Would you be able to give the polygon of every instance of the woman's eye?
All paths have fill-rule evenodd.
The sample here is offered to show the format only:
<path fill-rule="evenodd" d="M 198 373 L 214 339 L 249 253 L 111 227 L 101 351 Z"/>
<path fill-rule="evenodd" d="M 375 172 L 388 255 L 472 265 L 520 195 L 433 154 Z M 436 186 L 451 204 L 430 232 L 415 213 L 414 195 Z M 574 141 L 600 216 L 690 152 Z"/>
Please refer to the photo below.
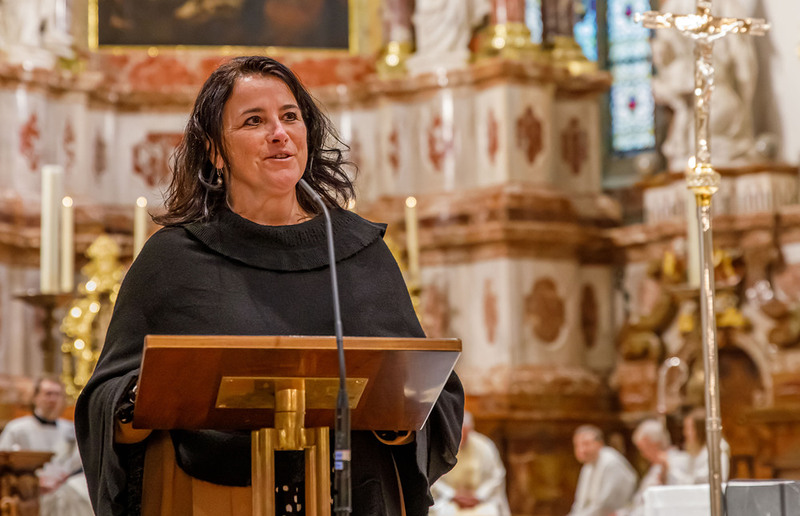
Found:
<path fill-rule="evenodd" d="M 297 113 L 293 112 L 288 112 L 284 115 L 286 119 L 294 121 L 299 119 L 299 115 Z"/>
<path fill-rule="evenodd" d="M 245 122 L 246 125 L 258 125 L 262 120 L 260 116 L 250 116 Z"/>

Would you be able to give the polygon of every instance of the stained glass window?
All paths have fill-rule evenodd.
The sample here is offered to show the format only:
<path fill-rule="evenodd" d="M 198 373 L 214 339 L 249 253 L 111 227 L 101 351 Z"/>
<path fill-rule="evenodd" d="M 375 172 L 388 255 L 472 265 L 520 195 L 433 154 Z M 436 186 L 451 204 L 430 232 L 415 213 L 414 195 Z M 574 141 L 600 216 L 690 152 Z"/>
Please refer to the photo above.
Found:
<path fill-rule="evenodd" d="M 650 10 L 649 0 L 608 0 L 607 7 L 608 40 L 608 67 L 614 77 L 610 94 L 611 128 L 612 151 L 622 153 L 655 148 L 654 113 L 654 103 L 651 84 L 652 75 L 651 52 L 649 41 L 650 31 L 634 21 L 634 14 Z"/>
<path fill-rule="evenodd" d="M 598 62 L 598 48 L 607 48 L 605 64 L 614 77 L 610 93 L 611 150 L 615 155 L 653 149 L 655 145 L 654 114 L 654 102 L 651 88 L 652 70 L 649 38 L 651 32 L 634 21 L 634 14 L 650 10 L 650 0 L 608 0 L 604 1 L 607 27 L 606 33 L 598 32 L 597 0 L 575 0 L 576 23 L 574 27 L 574 35 L 585 56 L 592 61 Z M 543 30 L 541 12 L 541 0 L 525 0 L 525 18 L 534 42 L 541 43 Z M 604 44 L 598 45 L 598 40 L 605 36 Z"/>
<path fill-rule="evenodd" d="M 575 13 L 577 21 L 574 27 L 574 35 L 584 54 L 588 59 L 595 62 L 598 60 L 597 39 L 597 17 L 596 0 L 581 0 L 581 3 L 575 2 Z"/>

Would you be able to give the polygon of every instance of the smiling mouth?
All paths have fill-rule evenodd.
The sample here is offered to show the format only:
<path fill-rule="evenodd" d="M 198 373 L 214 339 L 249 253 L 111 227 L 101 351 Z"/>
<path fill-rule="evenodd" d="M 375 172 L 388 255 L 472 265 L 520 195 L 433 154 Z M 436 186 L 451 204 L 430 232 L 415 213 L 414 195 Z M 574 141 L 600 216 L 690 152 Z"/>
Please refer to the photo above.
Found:
<path fill-rule="evenodd" d="M 277 154 L 269 157 L 268 159 L 278 159 L 278 160 L 282 159 L 286 159 L 292 157 L 292 155 L 283 153 L 279 154 Z"/>

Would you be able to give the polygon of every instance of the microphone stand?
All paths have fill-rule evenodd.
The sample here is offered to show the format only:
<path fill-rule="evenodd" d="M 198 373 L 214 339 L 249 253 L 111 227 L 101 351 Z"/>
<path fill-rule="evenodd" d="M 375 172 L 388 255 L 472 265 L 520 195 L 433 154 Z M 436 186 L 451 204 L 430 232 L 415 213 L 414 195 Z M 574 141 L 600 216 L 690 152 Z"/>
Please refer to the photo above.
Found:
<path fill-rule="evenodd" d="M 339 386 L 335 418 L 334 441 L 334 513 L 338 515 L 346 515 L 352 512 L 351 492 L 351 463 L 350 412 L 346 384 L 346 376 L 345 359 L 343 345 L 343 336 L 338 287 L 332 225 L 328 209 L 324 202 L 317 192 L 312 189 L 305 180 L 301 178 L 299 184 L 313 199 L 321 208 L 325 218 L 327 242 L 330 265 L 335 329 L 339 369 Z"/>

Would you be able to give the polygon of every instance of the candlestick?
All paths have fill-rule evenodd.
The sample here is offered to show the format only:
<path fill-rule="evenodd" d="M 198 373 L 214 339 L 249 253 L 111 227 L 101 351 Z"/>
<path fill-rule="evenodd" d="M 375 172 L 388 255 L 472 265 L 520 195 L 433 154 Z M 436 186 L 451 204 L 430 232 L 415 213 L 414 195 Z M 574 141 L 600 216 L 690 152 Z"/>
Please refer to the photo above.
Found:
<path fill-rule="evenodd" d="M 56 165 L 47 165 L 42 168 L 41 212 L 40 237 L 40 292 L 45 293 L 56 293 L 58 289 L 58 232 L 61 194 L 63 177 L 63 169 Z"/>
<path fill-rule="evenodd" d="M 61 259 L 60 284 L 62 292 L 71 292 L 74 287 L 74 223 L 73 200 L 71 197 L 67 196 L 62 199 L 61 216 Z"/>
<path fill-rule="evenodd" d="M 136 202 L 134 217 L 133 240 L 133 258 L 135 259 L 141 250 L 146 240 L 147 220 L 147 199 L 144 197 L 139 197 Z"/>
<path fill-rule="evenodd" d="M 416 211 L 417 201 L 415 197 L 411 196 L 406 199 L 405 206 L 406 237 L 407 247 L 409 281 L 410 285 L 414 287 L 419 286 L 419 252 L 418 229 L 418 219 Z"/>
<path fill-rule="evenodd" d="M 56 339 L 52 333 L 57 323 L 56 310 L 63 307 L 72 300 L 72 293 L 61 293 L 45 294 L 40 292 L 28 291 L 23 293 L 15 295 L 15 297 L 31 305 L 42 309 L 43 315 L 41 322 L 43 331 L 40 343 L 43 356 L 43 364 L 44 372 L 52 374 L 56 372 L 55 359 L 57 351 L 60 347 L 60 338 Z"/>

